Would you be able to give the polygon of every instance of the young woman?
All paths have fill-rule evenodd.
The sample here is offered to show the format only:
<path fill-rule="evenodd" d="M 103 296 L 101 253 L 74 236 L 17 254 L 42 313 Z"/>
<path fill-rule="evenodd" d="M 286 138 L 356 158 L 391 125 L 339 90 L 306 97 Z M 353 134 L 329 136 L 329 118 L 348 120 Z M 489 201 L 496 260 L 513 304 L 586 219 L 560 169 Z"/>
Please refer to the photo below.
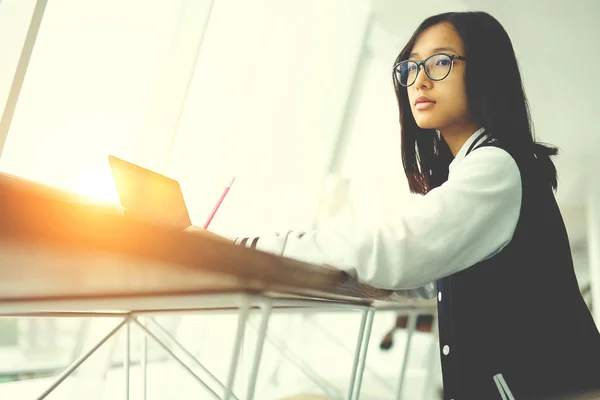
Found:
<path fill-rule="evenodd" d="M 348 226 L 301 234 L 294 232 L 271 237 L 243 238 L 236 243 L 311 262 L 337 266 L 373 286 L 438 298 L 440 346 L 445 398 L 482 400 L 503 398 L 532 399 L 584 392 L 600 388 L 600 335 L 578 289 L 567 234 L 553 191 L 557 188 L 556 170 L 550 158 L 558 150 L 534 142 L 527 103 L 511 41 L 500 23 L 485 12 L 445 13 L 430 17 L 420 25 L 398 57 L 393 68 L 393 79 L 399 105 L 402 142 L 402 158 L 411 191 L 415 193 L 412 205 L 384 217 L 374 226 Z"/>

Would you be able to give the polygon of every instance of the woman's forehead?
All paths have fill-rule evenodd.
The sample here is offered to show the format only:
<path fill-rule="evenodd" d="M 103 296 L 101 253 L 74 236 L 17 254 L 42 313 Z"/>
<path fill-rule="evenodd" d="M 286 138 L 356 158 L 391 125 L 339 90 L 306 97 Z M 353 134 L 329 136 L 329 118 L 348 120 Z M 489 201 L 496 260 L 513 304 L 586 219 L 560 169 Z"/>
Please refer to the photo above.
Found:
<path fill-rule="evenodd" d="M 411 52 L 409 58 L 424 58 L 434 53 L 443 52 L 459 55 L 464 55 L 464 45 L 460 37 L 454 28 L 450 23 L 440 23 L 426 29 L 419 35 Z"/>

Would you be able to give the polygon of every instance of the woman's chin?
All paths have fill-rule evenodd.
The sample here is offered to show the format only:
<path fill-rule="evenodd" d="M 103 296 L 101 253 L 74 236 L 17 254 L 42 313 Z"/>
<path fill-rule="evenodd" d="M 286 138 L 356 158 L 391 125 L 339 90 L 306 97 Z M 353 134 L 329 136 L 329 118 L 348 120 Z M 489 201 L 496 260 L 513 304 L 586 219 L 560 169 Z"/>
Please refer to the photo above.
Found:
<path fill-rule="evenodd" d="M 437 129 L 438 125 L 434 121 L 426 120 L 424 121 L 416 120 L 417 126 L 422 129 L 428 130 L 433 129 Z"/>
<path fill-rule="evenodd" d="M 413 115 L 416 123 L 419 128 L 424 129 L 436 129 L 440 126 L 439 122 L 432 113 L 428 112 L 417 111 L 413 110 Z"/>

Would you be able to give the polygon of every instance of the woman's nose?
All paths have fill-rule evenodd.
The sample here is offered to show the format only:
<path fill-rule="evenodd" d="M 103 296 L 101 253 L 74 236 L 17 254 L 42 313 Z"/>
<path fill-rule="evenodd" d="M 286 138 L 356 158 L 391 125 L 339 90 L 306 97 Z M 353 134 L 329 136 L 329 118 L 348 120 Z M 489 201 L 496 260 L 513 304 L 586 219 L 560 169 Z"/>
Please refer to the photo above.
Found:
<path fill-rule="evenodd" d="M 432 81 L 431 80 L 425 72 L 425 65 L 421 64 L 418 67 L 418 72 L 417 77 L 414 84 L 415 86 L 420 88 L 423 87 L 430 87 Z"/>

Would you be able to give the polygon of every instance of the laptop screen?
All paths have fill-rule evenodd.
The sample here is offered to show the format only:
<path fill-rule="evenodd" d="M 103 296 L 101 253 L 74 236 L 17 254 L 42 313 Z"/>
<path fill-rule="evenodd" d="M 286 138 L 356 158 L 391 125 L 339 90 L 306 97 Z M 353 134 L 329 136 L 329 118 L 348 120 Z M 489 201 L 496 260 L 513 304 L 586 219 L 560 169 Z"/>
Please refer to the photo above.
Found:
<path fill-rule="evenodd" d="M 184 229 L 190 226 L 191 222 L 179 183 L 173 179 L 113 156 L 109 156 L 109 161 L 116 187 L 125 215 L 149 220 L 179 228 Z"/>

